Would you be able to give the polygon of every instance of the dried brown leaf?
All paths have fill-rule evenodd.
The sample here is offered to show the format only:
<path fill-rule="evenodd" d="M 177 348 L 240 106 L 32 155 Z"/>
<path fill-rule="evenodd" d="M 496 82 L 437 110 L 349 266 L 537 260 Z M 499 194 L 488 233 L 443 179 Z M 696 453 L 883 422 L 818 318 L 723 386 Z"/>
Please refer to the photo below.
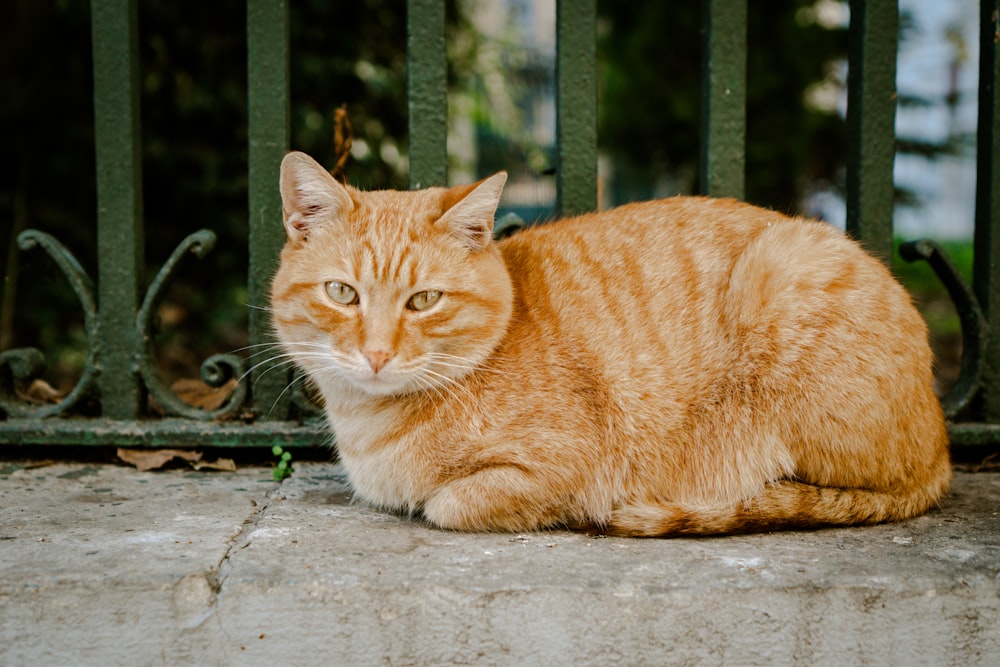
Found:
<path fill-rule="evenodd" d="M 27 389 L 18 392 L 18 396 L 22 399 L 29 402 L 37 404 L 54 404 L 59 402 L 64 396 L 64 394 L 52 387 L 49 383 L 42 379 L 38 378 L 33 380 Z"/>
<path fill-rule="evenodd" d="M 190 464 L 196 471 L 207 470 L 212 470 L 230 472 L 235 472 L 237 468 L 234 460 L 227 458 L 220 458 L 215 461 L 203 461 L 193 462 Z"/>
<path fill-rule="evenodd" d="M 219 409 L 237 387 L 238 381 L 234 378 L 216 389 L 197 379 L 183 378 L 172 383 L 171 389 L 181 400 L 193 406 L 210 412 Z"/>
<path fill-rule="evenodd" d="M 330 171 L 332 176 L 340 182 L 346 184 L 347 180 L 345 168 L 353 143 L 353 131 L 346 108 L 346 103 L 334 110 L 334 144 L 335 166 Z"/>
<path fill-rule="evenodd" d="M 145 471 L 159 469 L 176 458 L 191 463 L 199 462 L 203 455 L 199 452 L 188 450 L 166 449 L 150 449 L 152 450 L 118 448 L 117 455 L 121 460 L 134 466 L 140 471 Z"/>

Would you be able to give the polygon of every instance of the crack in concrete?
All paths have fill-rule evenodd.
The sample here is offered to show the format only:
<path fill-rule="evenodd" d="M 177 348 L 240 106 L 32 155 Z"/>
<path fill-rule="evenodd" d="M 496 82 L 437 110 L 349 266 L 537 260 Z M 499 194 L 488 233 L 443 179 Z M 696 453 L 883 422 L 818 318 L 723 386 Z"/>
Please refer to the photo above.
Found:
<path fill-rule="evenodd" d="M 174 612 L 180 629 L 190 631 L 211 624 L 224 640 L 219 646 L 226 661 L 231 657 L 230 646 L 232 642 L 219 615 L 221 594 L 227 578 L 232 570 L 231 559 L 237 552 L 250 544 L 254 533 L 277 494 L 281 493 L 280 483 L 265 493 L 260 500 L 252 499 L 252 510 L 242 523 L 239 530 L 229 540 L 224 553 L 216 565 L 202 574 L 193 574 L 183 578 L 174 586 L 173 596 Z"/>
<path fill-rule="evenodd" d="M 211 571 L 206 574 L 214 596 L 213 606 L 217 607 L 218 597 L 231 570 L 230 560 L 235 553 L 247 547 L 252 540 L 252 535 L 273 501 L 276 494 L 281 492 L 282 485 L 280 483 L 267 492 L 260 501 L 253 501 L 253 509 L 241 525 L 240 531 L 231 538 L 221 559 Z"/>

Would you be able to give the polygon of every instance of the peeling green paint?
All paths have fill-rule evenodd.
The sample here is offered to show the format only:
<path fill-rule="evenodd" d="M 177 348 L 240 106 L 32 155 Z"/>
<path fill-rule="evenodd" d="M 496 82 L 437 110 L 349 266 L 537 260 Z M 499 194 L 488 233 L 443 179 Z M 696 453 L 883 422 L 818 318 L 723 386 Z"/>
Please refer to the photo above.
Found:
<path fill-rule="evenodd" d="M 704 24 L 701 159 L 701 191 L 709 196 L 744 198 L 745 184 L 745 125 L 747 24 L 747 0 L 704 0 Z"/>
<path fill-rule="evenodd" d="M 596 59 L 596 0 L 557 0 L 556 28 L 557 32 L 556 50 L 556 149 L 557 210 L 562 216 L 596 210 L 597 206 L 597 86 Z"/>
<path fill-rule="evenodd" d="M 896 65 L 899 19 L 898 3 L 881 0 L 851 0 L 850 7 L 848 94 L 847 120 L 849 137 L 847 175 L 846 230 L 886 264 L 891 265 L 893 246 L 892 228 L 894 200 L 893 164 L 895 151 Z"/>

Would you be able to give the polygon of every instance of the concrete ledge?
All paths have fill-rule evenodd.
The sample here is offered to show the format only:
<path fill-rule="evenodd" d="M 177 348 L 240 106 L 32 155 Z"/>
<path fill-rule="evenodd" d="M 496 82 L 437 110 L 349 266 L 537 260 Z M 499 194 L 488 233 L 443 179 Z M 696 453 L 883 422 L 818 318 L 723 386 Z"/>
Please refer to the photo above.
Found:
<path fill-rule="evenodd" d="M 0 462 L 0 665 L 375 665 L 594 665 L 621 664 L 996 665 L 1000 644 L 1000 473 L 957 473 L 953 494 L 937 512 L 906 523 L 874 527 L 708 539 L 636 540 L 591 537 L 564 532 L 471 535 L 445 532 L 351 503 L 337 466 L 302 462 L 293 478 L 280 485 L 271 482 L 269 469 L 251 468 L 234 473 L 138 472 L 124 467 L 62 464 L 33 469 Z"/>

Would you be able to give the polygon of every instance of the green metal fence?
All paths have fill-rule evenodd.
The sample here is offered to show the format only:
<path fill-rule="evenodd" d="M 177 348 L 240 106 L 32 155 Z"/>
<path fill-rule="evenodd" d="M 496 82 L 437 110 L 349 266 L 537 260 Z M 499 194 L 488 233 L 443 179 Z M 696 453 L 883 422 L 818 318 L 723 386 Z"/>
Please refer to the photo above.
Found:
<path fill-rule="evenodd" d="M 205 229 L 186 238 L 143 291 L 143 245 L 136 0 L 92 0 L 95 130 L 98 183 L 98 264 L 97 289 L 65 246 L 45 233 L 28 229 L 18 237 L 20 250 L 43 249 L 60 269 L 82 305 L 89 343 L 85 369 L 75 388 L 57 404 L 40 406 L 22 400 L 16 391 L 41 373 L 43 353 L 31 348 L 0 352 L 0 443 L 7 445 L 86 445 L 215 447 L 314 446 L 329 440 L 320 425 L 305 418 L 304 397 L 287 389 L 290 371 L 267 363 L 252 368 L 237 355 L 219 354 L 203 362 L 202 377 L 212 387 L 243 378 L 226 403 L 212 412 L 190 406 L 171 392 L 155 369 L 151 346 L 153 319 L 165 289 L 184 262 L 209 253 L 215 236 Z M 1000 442 L 1000 326 L 990 328 L 990 318 L 1000 321 L 1000 206 L 997 72 L 1000 0 L 981 0 L 980 90 L 974 280 L 971 290 L 933 242 L 906 243 L 900 250 L 908 260 L 927 259 L 954 299 L 963 325 L 964 357 L 959 381 L 943 402 L 950 419 L 954 445 Z M 896 48 L 899 18 L 898 4 L 889 0 L 851 0 L 848 120 L 850 136 L 847 209 L 848 231 L 888 262 L 893 248 L 892 226 Z M 289 146 L 288 22 L 286 0 L 247 0 L 249 149 L 249 303 L 264 303 L 283 239 L 277 183 L 279 163 Z M 593 210 L 597 200 L 596 0 L 557 0 L 557 208 L 565 213 Z M 747 0 L 704 0 L 703 116 L 701 182 L 706 194 L 742 197 L 744 189 Z M 408 0 L 410 187 L 442 184 L 446 180 L 447 72 L 444 43 L 444 0 Z M 271 343 L 266 310 L 250 309 L 249 318 L 251 345 Z M 83 399 L 98 399 L 100 417 L 73 416 Z M 146 395 L 152 395 L 168 416 L 148 415 Z"/>

